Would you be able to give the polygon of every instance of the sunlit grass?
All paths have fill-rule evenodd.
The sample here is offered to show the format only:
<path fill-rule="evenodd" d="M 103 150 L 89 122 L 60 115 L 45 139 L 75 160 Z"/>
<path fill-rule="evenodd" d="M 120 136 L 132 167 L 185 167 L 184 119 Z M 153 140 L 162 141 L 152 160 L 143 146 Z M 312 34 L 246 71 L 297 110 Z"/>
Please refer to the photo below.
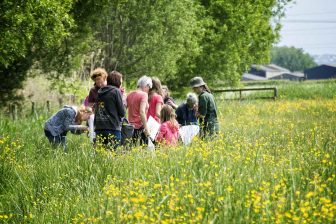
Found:
<path fill-rule="evenodd" d="M 0 222 L 9 223 L 132 223 L 262 223 L 333 223 L 336 215 L 335 181 L 336 143 L 336 101 L 332 99 L 309 100 L 295 100 L 227 102 L 219 102 L 220 120 L 222 133 L 216 138 L 206 141 L 197 139 L 188 147 L 181 146 L 174 148 L 161 147 L 154 153 L 138 148 L 126 153 L 107 153 L 103 150 L 94 150 L 85 136 L 73 136 L 69 134 L 69 151 L 65 154 L 62 149 L 52 149 L 43 135 L 43 126 L 46 116 L 37 116 L 13 122 L 3 117 L 0 121 Z"/>

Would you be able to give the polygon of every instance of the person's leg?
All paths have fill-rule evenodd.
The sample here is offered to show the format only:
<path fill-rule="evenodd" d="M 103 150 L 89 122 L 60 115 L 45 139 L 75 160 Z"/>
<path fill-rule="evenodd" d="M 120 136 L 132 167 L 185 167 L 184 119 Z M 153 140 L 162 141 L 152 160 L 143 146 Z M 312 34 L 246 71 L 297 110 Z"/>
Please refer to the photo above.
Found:
<path fill-rule="evenodd" d="M 104 131 L 96 131 L 96 137 L 95 141 L 98 146 L 100 146 L 98 145 L 106 147 L 108 144 L 108 133 L 107 133 Z"/>
<path fill-rule="evenodd" d="M 53 144 L 54 144 L 54 136 L 51 134 L 52 133 L 47 130 L 44 130 L 45 135 L 50 143 Z"/>
<path fill-rule="evenodd" d="M 113 130 L 112 130 L 104 131 L 96 131 L 97 139 L 99 145 L 99 143 L 102 145 L 106 148 L 109 149 L 115 149 L 120 145 L 121 137 L 121 131 Z"/>
<path fill-rule="evenodd" d="M 140 137 L 140 145 L 146 145 L 147 147 L 148 143 L 148 137 L 145 135 L 144 131 L 142 131 Z"/>
<path fill-rule="evenodd" d="M 120 146 L 121 138 L 121 131 L 116 130 L 113 130 L 109 131 L 109 143 L 112 148 L 115 149 L 119 146 Z"/>
<path fill-rule="evenodd" d="M 218 134 L 219 132 L 219 124 L 217 120 L 214 125 L 214 130 L 215 134 Z"/>
<path fill-rule="evenodd" d="M 206 134 L 207 132 L 208 137 L 215 137 L 219 132 L 219 126 L 217 121 L 210 121 L 212 122 L 208 122 L 207 127 Z"/>
<path fill-rule="evenodd" d="M 67 132 L 63 132 L 59 137 L 60 137 L 59 145 L 62 145 L 64 149 L 65 152 L 67 152 L 67 145 L 66 136 Z"/>
<path fill-rule="evenodd" d="M 135 146 L 133 147 L 138 146 L 138 142 L 140 139 L 140 145 L 141 143 L 141 135 L 143 132 L 143 128 L 139 128 L 141 129 L 134 129 L 132 140 L 132 145 Z"/>
<path fill-rule="evenodd" d="M 91 142 L 94 142 L 96 135 L 94 131 L 94 114 L 93 114 L 91 115 L 90 116 L 90 117 L 88 121 L 89 131 L 89 137 Z"/>
<path fill-rule="evenodd" d="M 54 146 L 57 146 L 62 145 L 66 151 L 66 134 L 67 134 L 66 132 L 62 133 L 61 134 L 57 136 L 53 136 L 50 131 L 46 130 L 44 130 L 45 134 L 45 135 L 48 139 L 50 143 Z"/>
<path fill-rule="evenodd" d="M 205 122 L 201 124 L 200 127 L 200 138 L 203 139 L 207 136 L 208 132 L 208 124 L 209 123 Z"/>

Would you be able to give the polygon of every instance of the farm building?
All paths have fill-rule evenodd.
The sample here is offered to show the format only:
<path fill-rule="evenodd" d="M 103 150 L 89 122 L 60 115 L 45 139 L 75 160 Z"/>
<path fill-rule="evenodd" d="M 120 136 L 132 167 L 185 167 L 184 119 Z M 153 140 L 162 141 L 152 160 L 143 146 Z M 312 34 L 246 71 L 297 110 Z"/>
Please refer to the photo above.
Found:
<path fill-rule="evenodd" d="M 242 77 L 242 81 L 262 81 L 267 80 L 266 78 L 252 74 L 246 73 L 244 73 Z"/>
<path fill-rule="evenodd" d="M 269 79 L 273 77 L 278 76 L 284 73 L 290 73 L 290 71 L 289 70 L 273 64 L 268 64 L 270 65 L 252 65 L 249 72 L 248 73 Z"/>
<path fill-rule="evenodd" d="M 329 79 L 336 78 L 336 65 L 320 65 L 306 70 L 304 71 L 305 77 L 308 80 L 325 79 Z"/>
<path fill-rule="evenodd" d="M 244 73 L 242 77 L 242 81 L 252 81 L 273 80 L 291 80 L 295 81 L 302 80 L 304 79 L 304 75 L 303 73 L 295 72 L 291 72 L 287 69 L 273 64 L 268 64 L 270 65 L 252 65 L 248 73 Z"/>
<path fill-rule="evenodd" d="M 300 81 L 305 79 L 304 74 L 300 72 L 295 72 L 291 73 L 283 73 L 277 76 L 275 76 L 269 79 L 274 80 L 287 80 L 296 81 Z"/>

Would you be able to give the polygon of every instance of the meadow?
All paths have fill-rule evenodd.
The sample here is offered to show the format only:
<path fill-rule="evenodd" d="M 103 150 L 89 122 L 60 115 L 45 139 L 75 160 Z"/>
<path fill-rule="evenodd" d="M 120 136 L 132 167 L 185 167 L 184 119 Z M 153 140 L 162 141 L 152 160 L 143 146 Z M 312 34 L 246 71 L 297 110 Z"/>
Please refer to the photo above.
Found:
<path fill-rule="evenodd" d="M 79 136 L 68 134 L 68 152 L 50 147 L 43 133 L 43 125 L 49 114 L 39 113 L 13 121 L 2 114 L 0 118 L 0 223 L 335 223 L 336 215 L 336 91 L 335 84 L 326 83 L 320 90 L 329 90 L 327 95 L 322 94 L 315 97 L 304 97 L 308 87 L 283 89 L 279 100 L 250 101 L 221 101 L 221 96 L 217 96 L 220 115 L 221 134 L 215 138 L 205 140 L 197 139 L 189 146 L 167 147 L 161 146 L 154 153 L 139 147 L 125 153 L 111 153 L 100 148 L 94 149 L 85 135 Z"/>

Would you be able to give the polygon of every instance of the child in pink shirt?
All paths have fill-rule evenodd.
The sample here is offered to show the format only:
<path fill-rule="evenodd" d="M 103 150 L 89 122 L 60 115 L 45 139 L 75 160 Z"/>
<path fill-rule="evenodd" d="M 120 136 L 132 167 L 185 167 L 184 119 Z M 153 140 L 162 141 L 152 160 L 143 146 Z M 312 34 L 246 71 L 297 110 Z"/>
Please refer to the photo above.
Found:
<path fill-rule="evenodd" d="M 156 139 L 157 142 L 162 143 L 169 145 L 177 145 L 178 140 L 179 136 L 179 125 L 175 118 L 176 116 L 172 107 L 168 105 L 164 105 L 162 108 L 160 116 L 162 124 L 161 125 L 157 136 Z"/>

